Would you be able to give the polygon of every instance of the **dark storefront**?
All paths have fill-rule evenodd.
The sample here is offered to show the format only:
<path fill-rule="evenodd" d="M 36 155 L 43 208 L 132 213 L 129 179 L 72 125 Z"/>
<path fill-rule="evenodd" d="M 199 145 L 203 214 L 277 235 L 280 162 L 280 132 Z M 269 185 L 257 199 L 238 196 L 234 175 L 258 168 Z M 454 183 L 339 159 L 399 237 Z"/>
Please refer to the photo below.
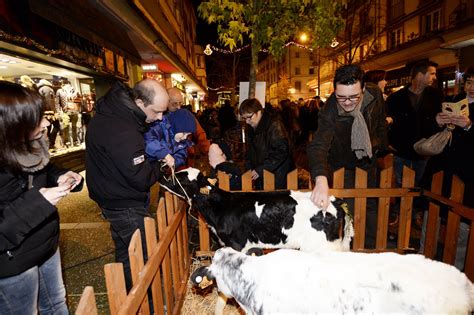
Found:
<path fill-rule="evenodd" d="M 51 148 L 53 155 L 67 154 L 84 149 L 84 137 L 88 122 L 93 114 L 95 99 L 105 94 L 113 80 L 127 81 L 132 64 L 140 64 L 140 58 L 127 35 L 113 21 L 90 2 L 77 0 L 37 1 L 18 0 L 16 1 L 0 1 L 0 75 L 1 79 L 18 83 L 38 90 L 47 100 L 47 116 L 52 124 L 50 131 Z M 120 44 L 112 44 L 110 40 Z"/>

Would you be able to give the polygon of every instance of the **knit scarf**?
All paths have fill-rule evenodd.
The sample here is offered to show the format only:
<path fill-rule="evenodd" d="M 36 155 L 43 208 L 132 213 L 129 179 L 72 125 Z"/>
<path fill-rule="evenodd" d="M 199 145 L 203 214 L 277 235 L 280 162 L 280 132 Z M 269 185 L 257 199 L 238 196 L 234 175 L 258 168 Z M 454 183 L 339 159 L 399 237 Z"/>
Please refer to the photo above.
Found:
<path fill-rule="evenodd" d="M 22 170 L 29 173 L 33 173 L 44 168 L 49 162 L 50 156 L 48 149 L 49 147 L 49 142 L 47 137 L 44 134 L 41 138 L 33 140 L 30 143 L 33 149 L 32 153 L 28 152 L 21 154 L 17 154 L 16 158 L 21 167 Z"/>
<path fill-rule="evenodd" d="M 341 116 L 351 116 L 354 118 L 352 126 L 351 135 L 351 147 L 352 151 L 356 154 L 357 159 L 361 159 L 365 157 L 372 158 L 372 147 L 367 125 L 361 111 L 361 106 L 365 99 L 362 99 L 353 111 L 347 112 L 337 103 L 338 113 Z"/>

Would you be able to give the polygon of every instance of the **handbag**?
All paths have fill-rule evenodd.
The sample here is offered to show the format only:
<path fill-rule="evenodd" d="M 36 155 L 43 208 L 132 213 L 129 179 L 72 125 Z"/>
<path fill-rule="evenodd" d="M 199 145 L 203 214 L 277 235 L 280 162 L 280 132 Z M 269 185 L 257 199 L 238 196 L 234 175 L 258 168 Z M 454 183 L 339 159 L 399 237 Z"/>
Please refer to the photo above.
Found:
<path fill-rule="evenodd" d="M 450 142 L 451 136 L 451 130 L 453 129 L 447 127 L 443 130 L 435 134 L 428 138 L 423 138 L 416 142 L 413 146 L 414 150 L 420 155 L 427 156 L 431 156 L 439 154 L 443 151 L 446 145 Z"/>

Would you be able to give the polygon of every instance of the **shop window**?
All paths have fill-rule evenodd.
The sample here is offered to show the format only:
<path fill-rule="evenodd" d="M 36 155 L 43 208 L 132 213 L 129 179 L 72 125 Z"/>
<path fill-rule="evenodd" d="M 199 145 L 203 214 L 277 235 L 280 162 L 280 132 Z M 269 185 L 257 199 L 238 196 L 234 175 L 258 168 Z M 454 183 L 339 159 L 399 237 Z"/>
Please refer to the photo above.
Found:
<path fill-rule="evenodd" d="M 295 67 L 295 75 L 300 75 L 301 73 L 301 71 L 300 67 Z"/>
<path fill-rule="evenodd" d="M 299 92 L 300 90 L 301 92 L 301 82 L 299 81 L 295 81 L 295 90 Z"/>

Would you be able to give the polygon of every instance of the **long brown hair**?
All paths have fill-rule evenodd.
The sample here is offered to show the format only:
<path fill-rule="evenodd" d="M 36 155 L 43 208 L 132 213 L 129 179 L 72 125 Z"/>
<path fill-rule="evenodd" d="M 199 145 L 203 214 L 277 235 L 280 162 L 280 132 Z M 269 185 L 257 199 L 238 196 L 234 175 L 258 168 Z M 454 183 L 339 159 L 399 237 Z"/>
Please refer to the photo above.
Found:
<path fill-rule="evenodd" d="M 30 144 L 29 138 L 31 133 L 40 123 L 43 115 L 44 108 L 44 103 L 42 98 L 38 92 L 7 81 L 0 81 L 0 165 L 14 171 L 20 170 L 16 157 L 19 154 L 33 153 L 33 149 Z"/>

